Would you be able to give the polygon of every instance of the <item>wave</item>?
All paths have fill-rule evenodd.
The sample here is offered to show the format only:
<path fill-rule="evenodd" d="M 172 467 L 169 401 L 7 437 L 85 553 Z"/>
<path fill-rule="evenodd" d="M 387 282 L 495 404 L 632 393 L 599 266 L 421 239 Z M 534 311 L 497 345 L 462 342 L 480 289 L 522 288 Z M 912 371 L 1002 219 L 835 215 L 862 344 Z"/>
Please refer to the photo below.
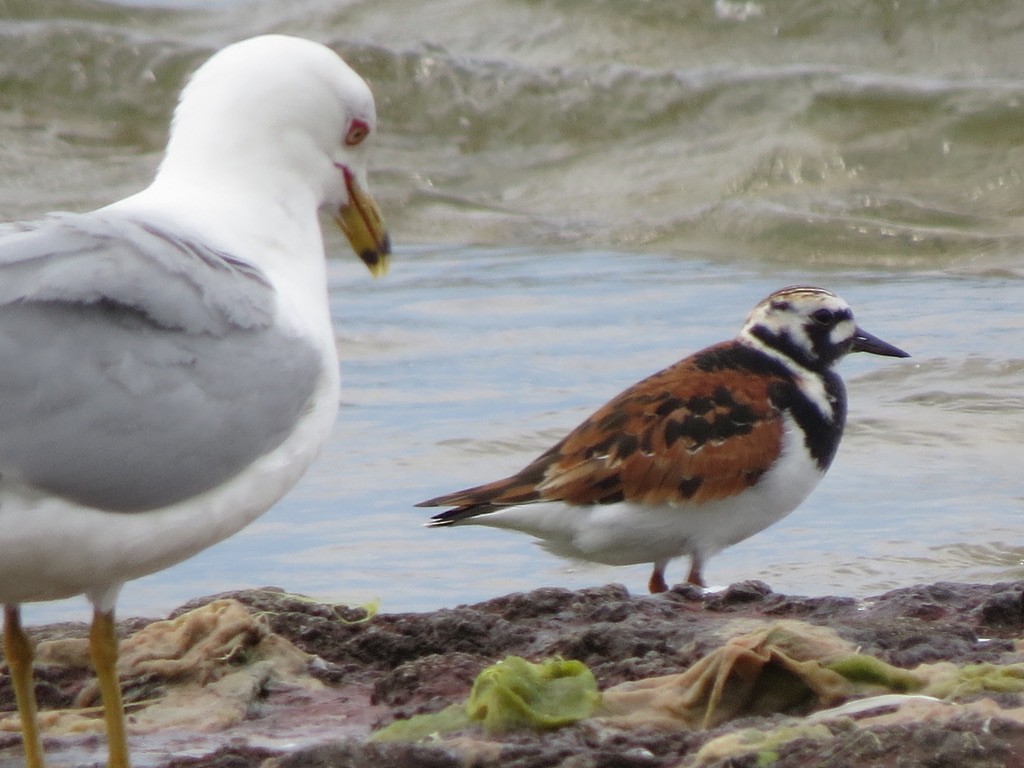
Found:
<path fill-rule="evenodd" d="M 910 267 L 954 261 L 966 254 L 999 259 L 1020 251 L 1024 147 L 1024 87 L 999 57 L 1024 43 L 1024 9 L 983 13 L 967 2 L 890 12 L 867 0 L 838 8 L 819 0 L 776 5 L 756 2 L 497 2 L 414 3 L 391 0 L 368 2 L 233 3 L 211 10 L 195 4 L 137 5 L 47 0 L 7 3 L 0 27 L 0 139 L 16 154 L 24 137 L 3 135 L 30 126 L 74 144 L 143 156 L 159 153 L 177 92 L 199 62 L 232 39 L 272 31 L 305 35 L 329 43 L 372 83 L 382 120 L 373 180 L 394 227 L 410 242 L 572 243 L 786 261 Z M 17 183 L 33 185 L 31 171 Z"/>

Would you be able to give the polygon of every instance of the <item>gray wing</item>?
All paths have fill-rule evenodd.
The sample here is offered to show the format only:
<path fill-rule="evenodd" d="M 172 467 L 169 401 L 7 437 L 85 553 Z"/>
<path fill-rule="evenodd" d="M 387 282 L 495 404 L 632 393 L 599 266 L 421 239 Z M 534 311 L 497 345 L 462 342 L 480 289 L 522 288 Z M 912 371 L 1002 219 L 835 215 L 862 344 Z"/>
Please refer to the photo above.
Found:
<path fill-rule="evenodd" d="M 222 333 L 229 329 L 265 326 L 273 320 L 274 303 L 271 288 L 261 273 L 250 265 L 161 227 L 114 213 L 97 212 L 86 214 L 54 214 L 43 220 L 6 225 L 0 229 L 0 305 L 24 301 L 93 304 L 104 300 L 137 309 L 159 325 L 195 333 Z"/>
<path fill-rule="evenodd" d="M 175 503 L 220 484 L 281 443 L 306 409 L 323 366 L 313 346 L 273 325 L 274 296 L 261 273 L 226 256 L 137 223 L 89 214 L 50 219 L 0 236 L 0 478 L 16 478 L 40 489 L 95 508 L 121 512 L 141 511 Z"/>

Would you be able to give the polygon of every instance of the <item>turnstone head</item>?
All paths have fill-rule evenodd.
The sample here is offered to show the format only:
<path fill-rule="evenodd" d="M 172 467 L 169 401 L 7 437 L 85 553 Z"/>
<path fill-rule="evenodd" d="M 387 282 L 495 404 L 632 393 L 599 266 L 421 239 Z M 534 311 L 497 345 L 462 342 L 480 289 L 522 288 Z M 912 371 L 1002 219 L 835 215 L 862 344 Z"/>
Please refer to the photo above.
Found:
<path fill-rule="evenodd" d="M 821 479 L 835 455 L 846 418 L 846 390 L 833 366 L 849 352 L 908 358 L 907 353 L 859 329 L 848 304 L 834 293 L 815 287 L 795 286 L 776 291 L 756 306 L 736 338 L 706 348 L 637 383 L 609 401 L 553 447 L 511 477 L 424 501 L 418 507 L 452 507 L 430 519 L 429 526 L 477 524 L 520 531 L 536 536 L 542 546 L 556 555 L 613 565 L 653 562 L 649 591 L 666 591 L 664 570 L 671 558 L 690 555 L 689 583 L 704 586 L 702 567 L 709 556 L 766 528 L 796 508 Z"/>

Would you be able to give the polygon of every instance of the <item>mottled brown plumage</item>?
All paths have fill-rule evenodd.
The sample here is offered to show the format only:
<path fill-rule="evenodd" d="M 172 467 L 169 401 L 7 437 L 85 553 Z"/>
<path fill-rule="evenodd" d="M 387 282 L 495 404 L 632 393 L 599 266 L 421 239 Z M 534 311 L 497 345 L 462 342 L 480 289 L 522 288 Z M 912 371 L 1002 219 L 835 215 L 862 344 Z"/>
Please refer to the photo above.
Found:
<path fill-rule="evenodd" d="M 452 520 L 508 505 L 540 501 L 560 501 L 580 505 L 627 501 L 645 504 L 700 503 L 729 497 L 754 484 L 779 454 L 782 436 L 782 412 L 770 402 L 772 386 L 782 383 L 777 375 L 732 369 L 702 372 L 694 355 L 643 380 L 609 401 L 560 442 L 512 477 L 431 499 L 419 506 L 457 506 L 439 519 Z M 705 351 L 727 352 L 733 340 Z"/>

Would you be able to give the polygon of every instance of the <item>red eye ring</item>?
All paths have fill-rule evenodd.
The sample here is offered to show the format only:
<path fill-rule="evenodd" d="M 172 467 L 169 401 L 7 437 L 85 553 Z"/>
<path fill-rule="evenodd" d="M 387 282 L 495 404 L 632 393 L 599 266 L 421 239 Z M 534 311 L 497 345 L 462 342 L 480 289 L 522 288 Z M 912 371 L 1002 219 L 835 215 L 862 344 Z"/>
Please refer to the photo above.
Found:
<path fill-rule="evenodd" d="M 349 126 L 343 143 L 348 146 L 354 146 L 360 143 L 369 135 L 370 131 L 369 125 L 365 121 L 358 119 L 353 119 Z"/>

